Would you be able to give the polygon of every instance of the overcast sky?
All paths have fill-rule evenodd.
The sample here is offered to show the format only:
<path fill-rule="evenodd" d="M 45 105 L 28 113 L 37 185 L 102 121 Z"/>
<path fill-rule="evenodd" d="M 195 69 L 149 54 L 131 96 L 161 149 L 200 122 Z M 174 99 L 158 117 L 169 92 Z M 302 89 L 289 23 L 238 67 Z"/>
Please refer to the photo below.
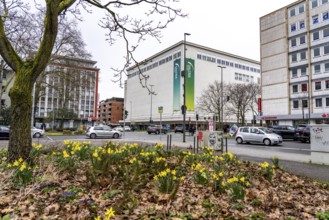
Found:
<path fill-rule="evenodd" d="M 230 1 L 208 0 L 197 1 L 195 0 L 180 0 L 179 6 L 185 13 L 189 14 L 188 18 L 182 19 L 178 19 L 162 32 L 163 36 L 160 43 L 150 37 L 144 41 L 135 54 L 136 58 L 143 60 L 184 39 L 184 32 L 192 34 L 187 37 L 187 41 L 244 57 L 260 61 L 259 28 L 259 18 L 265 15 L 296 1 L 292 0 L 240 0 Z M 124 48 L 121 41 L 111 47 L 105 40 L 105 31 L 96 25 L 100 14 L 95 10 L 94 13 L 85 17 L 85 21 L 79 24 L 84 40 L 87 45 L 87 50 L 92 53 L 93 60 L 97 61 L 97 67 L 100 68 L 100 75 L 99 88 L 100 100 L 113 97 L 124 97 L 124 91 L 118 84 L 112 83 L 113 75 L 111 67 L 121 67 L 124 61 Z"/>

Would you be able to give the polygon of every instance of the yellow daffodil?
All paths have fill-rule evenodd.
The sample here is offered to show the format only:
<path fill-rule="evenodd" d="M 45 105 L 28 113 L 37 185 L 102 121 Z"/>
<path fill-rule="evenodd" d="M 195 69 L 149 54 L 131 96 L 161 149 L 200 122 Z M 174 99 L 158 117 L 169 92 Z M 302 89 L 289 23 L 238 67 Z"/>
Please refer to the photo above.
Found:
<path fill-rule="evenodd" d="M 109 220 L 110 218 L 115 216 L 115 213 L 112 207 L 111 208 L 106 210 L 105 215 L 105 220 Z"/>

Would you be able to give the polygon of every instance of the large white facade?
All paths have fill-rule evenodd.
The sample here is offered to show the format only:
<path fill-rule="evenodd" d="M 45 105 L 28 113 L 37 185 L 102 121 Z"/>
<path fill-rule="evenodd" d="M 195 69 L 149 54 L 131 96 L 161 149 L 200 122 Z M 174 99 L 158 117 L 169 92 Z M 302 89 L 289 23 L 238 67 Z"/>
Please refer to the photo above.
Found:
<path fill-rule="evenodd" d="M 184 40 L 148 58 L 139 66 L 143 74 L 149 76 L 147 83 L 149 87 L 156 95 L 150 95 L 149 91 L 141 86 L 138 67 L 135 66 L 128 69 L 128 78 L 125 85 L 125 108 L 129 113 L 126 122 L 149 124 L 151 117 L 154 122 L 160 122 L 160 115 L 158 111 L 158 107 L 163 106 L 162 121 L 169 124 L 182 123 L 183 118 L 180 107 L 183 105 L 183 78 L 179 75 L 183 69 L 184 51 Z M 188 110 L 186 116 L 186 122 L 195 121 L 197 100 L 200 96 L 203 90 L 208 88 L 209 84 L 215 81 L 221 81 L 221 70 L 218 65 L 226 67 L 223 71 L 223 82 L 228 83 L 247 83 L 251 82 L 258 83 L 260 80 L 260 63 L 256 61 L 191 43 L 186 41 L 186 57 L 188 62 L 194 63 L 193 67 L 194 73 L 194 84 L 193 88 L 186 83 L 187 88 L 186 99 L 188 100 L 194 90 L 193 102 L 194 106 L 191 110 L 187 103 Z M 211 116 L 206 113 L 198 112 L 201 121 L 206 121 L 203 119 Z M 236 122 L 236 119 L 226 116 L 224 111 L 224 122 Z M 246 119 L 250 122 L 252 117 L 250 113 Z M 174 82 L 178 83 L 179 80 L 179 85 L 175 87 Z M 176 75 L 173 73 L 176 65 Z"/>
<path fill-rule="evenodd" d="M 295 124 L 303 122 L 316 123 L 320 123 L 327 122 L 329 117 L 329 7 L 328 0 L 305 0 L 296 2 L 271 13 L 260 18 L 261 59 L 262 85 L 262 97 L 263 115 L 258 118 L 266 120 L 268 124 L 274 123 L 287 124 Z"/>

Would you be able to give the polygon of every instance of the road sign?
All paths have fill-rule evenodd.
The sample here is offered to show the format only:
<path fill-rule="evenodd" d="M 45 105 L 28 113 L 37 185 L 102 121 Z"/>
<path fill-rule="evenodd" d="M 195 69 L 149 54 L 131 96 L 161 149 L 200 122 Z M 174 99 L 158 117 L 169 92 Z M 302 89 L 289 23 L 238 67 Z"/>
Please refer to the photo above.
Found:
<path fill-rule="evenodd" d="M 159 114 L 163 113 L 163 106 L 159 106 L 158 109 L 158 113 L 161 113 Z"/>

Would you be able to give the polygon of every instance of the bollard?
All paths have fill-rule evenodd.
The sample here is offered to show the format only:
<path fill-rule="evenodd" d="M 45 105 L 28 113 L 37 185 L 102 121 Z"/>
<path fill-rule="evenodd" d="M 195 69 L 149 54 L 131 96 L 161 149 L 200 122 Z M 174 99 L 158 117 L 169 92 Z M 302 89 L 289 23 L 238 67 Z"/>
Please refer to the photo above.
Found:
<path fill-rule="evenodd" d="M 225 142 L 226 152 L 228 152 L 228 148 L 227 150 L 228 146 L 228 142 L 227 144 L 228 140 L 227 142 L 227 137 L 225 137 Z"/>
<path fill-rule="evenodd" d="M 167 135 L 167 144 L 166 149 L 168 152 L 169 146 L 169 135 Z"/>
<path fill-rule="evenodd" d="M 198 154 L 199 144 L 199 136 L 197 136 L 197 152 Z"/>
<path fill-rule="evenodd" d="M 194 139 L 193 149 L 193 153 L 195 153 L 196 142 L 196 138 L 195 135 L 193 139 Z"/>
<path fill-rule="evenodd" d="M 169 149 L 171 150 L 172 139 L 172 135 L 170 133 L 169 140 Z"/>

